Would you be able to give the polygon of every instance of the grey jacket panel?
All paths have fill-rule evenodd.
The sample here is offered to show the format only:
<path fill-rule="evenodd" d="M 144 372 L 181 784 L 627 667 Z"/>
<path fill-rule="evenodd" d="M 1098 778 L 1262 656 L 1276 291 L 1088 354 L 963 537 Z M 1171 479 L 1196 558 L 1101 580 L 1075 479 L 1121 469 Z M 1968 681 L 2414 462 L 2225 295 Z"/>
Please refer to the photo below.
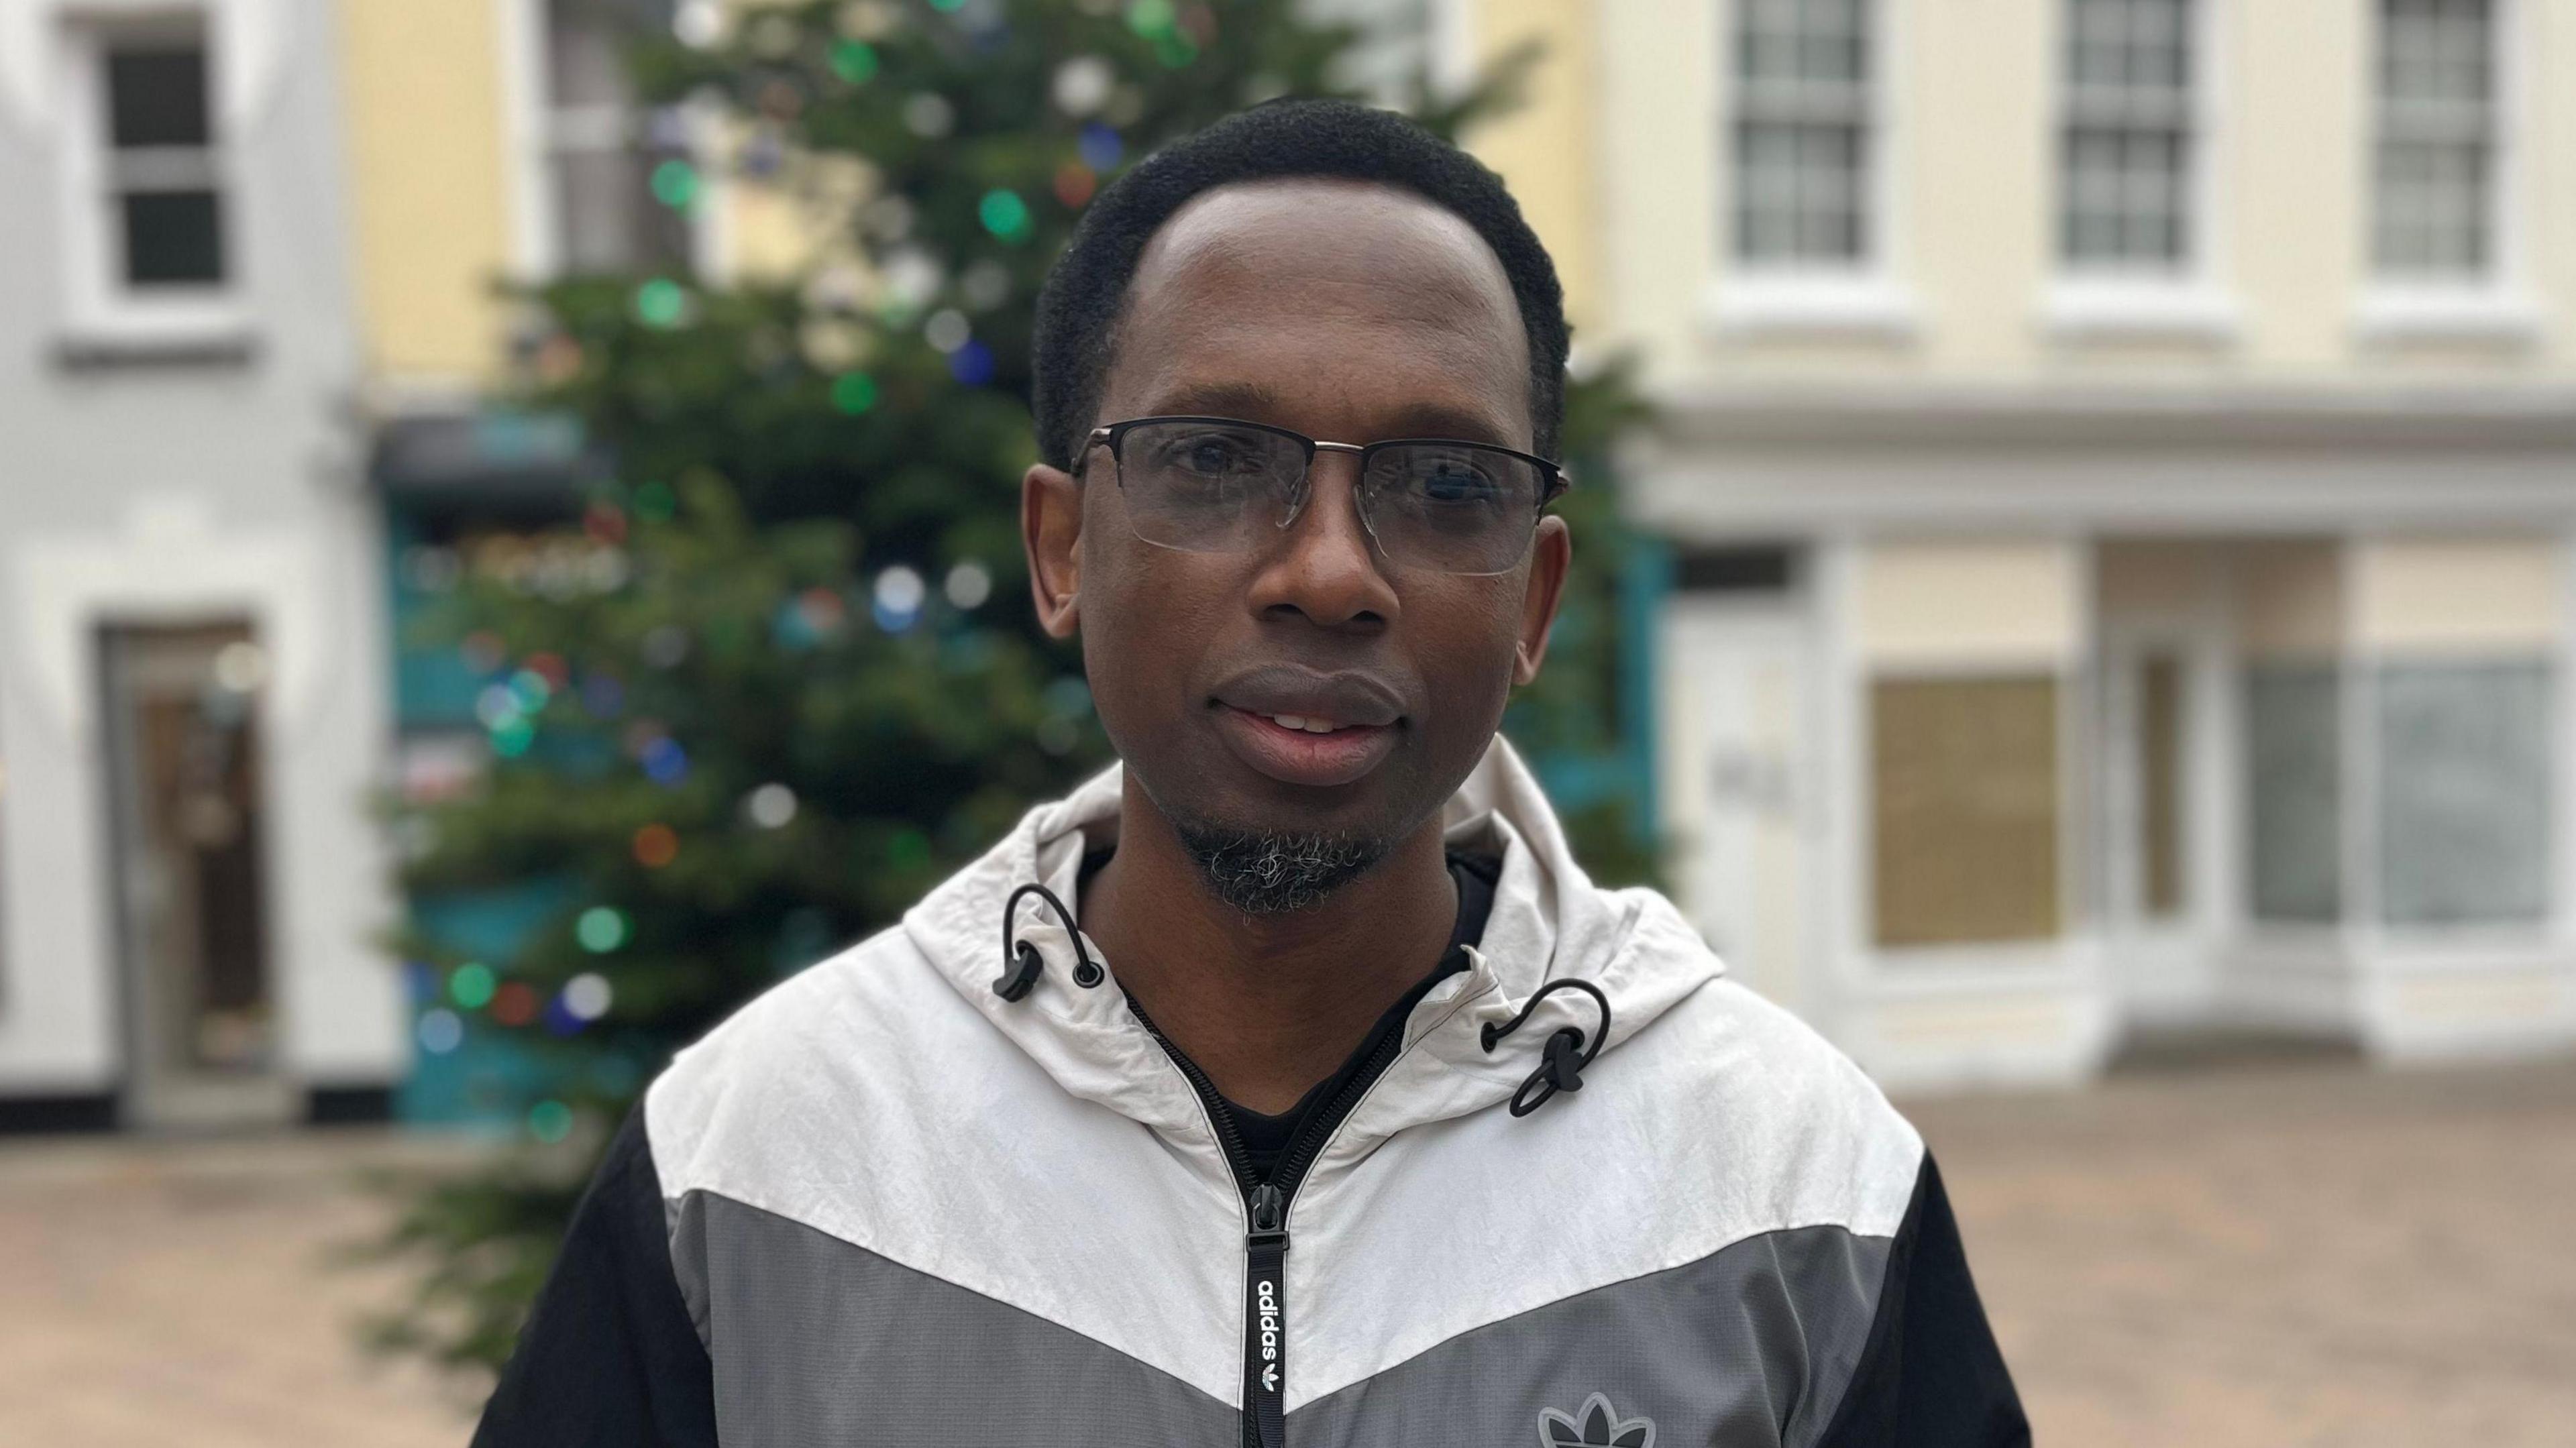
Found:
<path fill-rule="evenodd" d="M 672 1257 L 683 1295 L 709 1346 L 722 1441 L 759 1448 L 849 1443 L 1005 1444 L 1044 1422 L 1055 1442 L 1165 1445 L 1234 1443 L 1240 1422 L 1232 1406 L 1081 1334 L 775 1214 L 710 1192 L 691 1192 L 677 1203 Z M 1687 1265 L 1601 1288 L 1474 1330 L 1289 1415 L 1293 1448 L 1423 1447 L 1532 1442 L 1551 1408 L 1576 1420 L 1597 1393 L 1619 1421 L 1653 1422 L 1657 1444 L 1810 1447 L 1849 1382 L 1873 1315 L 1890 1241 L 1823 1225 L 1764 1234 Z"/>
<path fill-rule="evenodd" d="M 1232 1406 L 1087 1337 L 781 1216 L 712 1193 L 691 1192 L 679 1203 L 672 1245 L 674 1272 L 711 1352 L 717 1424 L 726 1448 L 877 1448 L 1020 1444 L 1041 1423 L 1054 1443 L 1227 1446 L 1237 1440 L 1239 1418 Z"/>
<path fill-rule="evenodd" d="M 1614 1424 L 1648 1421 L 1656 1447 L 1809 1448 L 1821 1436 L 1859 1361 L 1877 1305 L 1891 1241 L 1820 1225 L 1779 1231 L 1741 1241 L 1698 1261 L 1590 1291 L 1467 1333 L 1294 1412 L 1288 1418 L 1291 1448 L 1374 1448 L 1378 1445 L 1516 1445 L 1535 1442 L 1550 1409 L 1580 1424 L 1597 1393 Z"/>

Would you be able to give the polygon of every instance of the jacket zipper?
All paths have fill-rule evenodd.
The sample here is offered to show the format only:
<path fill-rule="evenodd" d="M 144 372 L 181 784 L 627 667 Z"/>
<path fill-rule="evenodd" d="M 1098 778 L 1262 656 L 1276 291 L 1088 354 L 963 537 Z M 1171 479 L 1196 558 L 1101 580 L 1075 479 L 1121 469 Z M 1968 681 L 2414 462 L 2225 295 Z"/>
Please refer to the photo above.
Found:
<path fill-rule="evenodd" d="M 1246 1202 L 1245 1374 L 1242 1448 L 1284 1448 L 1284 1400 L 1287 1366 L 1287 1306 L 1283 1266 L 1290 1243 L 1287 1220 L 1297 1190 L 1308 1168 L 1353 1106 L 1402 1051 L 1404 1031 L 1392 1032 L 1343 1090 L 1308 1121 L 1277 1160 L 1269 1179 L 1257 1178 L 1230 1110 L 1205 1073 L 1167 1038 L 1131 996 L 1127 1004 L 1196 1091 Z"/>

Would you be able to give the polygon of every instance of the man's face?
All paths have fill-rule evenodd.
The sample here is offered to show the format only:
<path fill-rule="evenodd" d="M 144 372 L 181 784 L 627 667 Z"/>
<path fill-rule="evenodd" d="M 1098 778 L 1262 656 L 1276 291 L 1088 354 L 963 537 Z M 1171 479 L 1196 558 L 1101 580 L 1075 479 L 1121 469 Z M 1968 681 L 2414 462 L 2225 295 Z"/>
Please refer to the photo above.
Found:
<path fill-rule="evenodd" d="M 1042 619 L 1058 637 L 1079 629 L 1094 701 L 1112 744 L 1147 795 L 1181 831 L 1323 841 L 1356 873 L 1431 817 L 1484 754 L 1512 685 L 1535 677 L 1569 556 L 1563 520 L 1545 517 L 1520 563 L 1501 575 L 1456 576 L 1387 559 L 1356 514 L 1357 458 L 1318 452 L 1294 523 L 1241 554 L 1180 551 L 1138 538 L 1107 447 L 1078 455 L 1074 477 L 1040 466 L 1027 479 L 1023 518 Z M 1228 185 L 1193 200 L 1155 235 L 1132 280 L 1096 424 L 1160 415 L 1208 415 L 1261 422 L 1340 443 L 1427 436 L 1532 448 L 1526 337 L 1502 265 L 1464 220 L 1410 193 L 1354 182 L 1297 179 Z M 1281 714 L 1347 725 L 1325 735 L 1273 722 Z"/>

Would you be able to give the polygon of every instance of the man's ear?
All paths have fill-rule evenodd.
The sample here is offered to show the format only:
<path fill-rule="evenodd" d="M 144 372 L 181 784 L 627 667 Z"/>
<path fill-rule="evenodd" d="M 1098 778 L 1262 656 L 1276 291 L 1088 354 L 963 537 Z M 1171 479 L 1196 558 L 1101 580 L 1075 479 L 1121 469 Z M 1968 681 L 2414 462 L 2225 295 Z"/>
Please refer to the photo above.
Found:
<path fill-rule="evenodd" d="M 1042 463 L 1031 466 L 1023 477 L 1021 530 L 1035 610 L 1040 625 L 1051 638 L 1071 638 L 1078 627 L 1079 550 L 1082 498 L 1077 480 L 1065 471 Z"/>
<path fill-rule="evenodd" d="M 1527 685 L 1537 678 L 1571 564 L 1570 529 L 1562 517 L 1550 515 L 1541 518 L 1533 543 L 1531 564 L 1524 597 L 1513 679 L 1515 686 Z"/>

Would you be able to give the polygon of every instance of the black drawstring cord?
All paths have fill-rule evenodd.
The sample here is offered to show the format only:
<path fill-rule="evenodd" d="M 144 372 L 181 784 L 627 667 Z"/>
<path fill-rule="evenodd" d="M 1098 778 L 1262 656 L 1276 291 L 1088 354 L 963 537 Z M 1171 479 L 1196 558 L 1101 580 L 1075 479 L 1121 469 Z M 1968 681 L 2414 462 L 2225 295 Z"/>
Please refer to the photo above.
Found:
<path fill-rule="evenodd" d="M 1548 994 L 1561 989 L 1577 989 L 1591 995 L 1600 1013 L 1599 1030 L 1588 1038 L 1580 1027 L 1564 1025 L 1552 1032 L 1542 1050 L 1542 1063 L 1524 1080 L 1511 1098 L 1510 1113 L 1515 1118 L 1531 1114 L 1560 1091 L 1571 1092 L 1582 1088 L 1581 1072 L 1598 1054 L 1610 1029 L 1611 1011 L 1605 994 L 1588 980 L 1561 978 L 1543 984 L 1510 1020 L 1499 1025 L 1489 1022 L 1481 1028 L 1482 1048 L 1490 1054 L 1498 1042 L 1525 1023 Z"/>
<path fill-rule="evenodd" d="M 1078 955 L 1072 978 L 1086 989 L 1098 985 L 1105 975 L 1101 967 L 1089 956 L 1071 912 L 1059 898 L 1044 885 L 1032 882 L 1017 887 L 1006 901 L 1003 938 L 1004 960 L 1003 973 L 993 982 L 992 989 L 1005 1002 L 1016 1002 L 1030 993 L 1042 972 L 1044 960 L 1035 945 L 1015 939 L 1016 906 L 1021 897 L 1034 891 L 1059 915 Z"/>

